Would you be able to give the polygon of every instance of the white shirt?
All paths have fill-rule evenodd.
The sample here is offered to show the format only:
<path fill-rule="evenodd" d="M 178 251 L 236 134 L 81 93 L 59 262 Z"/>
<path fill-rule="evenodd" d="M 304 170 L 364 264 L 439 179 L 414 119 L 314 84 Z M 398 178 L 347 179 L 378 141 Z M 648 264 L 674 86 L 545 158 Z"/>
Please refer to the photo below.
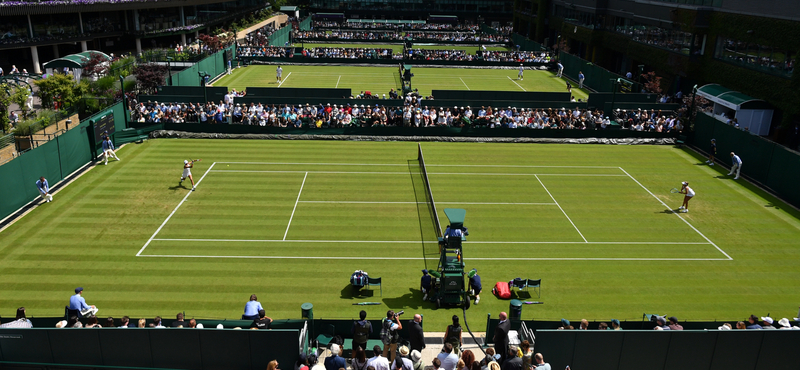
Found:
<path fill-rule="evenodd" d="M 280 67 L 279 66 L 276 70 L 277 76 L 281 76 L 282 74 L 282 68 Z"/>
<path fill-rule="evenodd" d="M 379 356 L 369 359 L 367 363 L 367 366 L 372 366 L 377 370 L 389 370 L 389 362 L 387 358 L 379 355 Z"/>
<path fill-rule="evenodd" d="M 452 353 L 448 353 L 442 352 L 436 357 L 441 361 L 441 370 L 454 370 L 458 362 L 458 356 Z"/>
<path fill-rule="evenodd" d="M 686 192 L 686 196 L 692 197 L 695 196 L 695 191 L 688 186 L 685 187 Z"/>

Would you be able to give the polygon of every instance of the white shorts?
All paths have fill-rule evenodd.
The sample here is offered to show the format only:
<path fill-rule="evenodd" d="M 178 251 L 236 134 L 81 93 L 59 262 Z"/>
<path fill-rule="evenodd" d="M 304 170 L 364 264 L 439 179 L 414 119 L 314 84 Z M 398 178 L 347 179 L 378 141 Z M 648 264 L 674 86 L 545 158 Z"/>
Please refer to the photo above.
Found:
<path fill-rule="evenodd" d="M 184 168 L 182 176 L 182 178 L 187 178 L 192 175 L 191 174 L 190 168 Z"/>

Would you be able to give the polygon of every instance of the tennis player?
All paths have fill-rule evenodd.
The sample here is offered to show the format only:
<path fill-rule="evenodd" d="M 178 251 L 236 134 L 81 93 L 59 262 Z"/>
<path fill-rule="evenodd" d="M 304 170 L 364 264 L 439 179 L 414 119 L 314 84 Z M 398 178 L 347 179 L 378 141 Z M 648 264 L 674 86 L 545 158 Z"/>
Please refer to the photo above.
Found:
<path fill-rule="evenodd" d="M 716 154 L 716 150 L 717 148 L 715 139 L 711 139 L 711 146 L 709 152 L 709 158 L 705 163 L 709 164 L 709 166 L 713 166 L 714 164 L 714 158 Z"/>
<path fill-rule="evenodd" d="M 735 175 L 734 180 L 740 179 L 739 178 L 742 165 L 742 162 L 738 155 L 731 151 L 730 155 L 732 160 L 732 166 L 730 171 L 728 175 L 733 175 L 735 170 Z"/>
<path fill-rule="evenodd" d="M 279 84 L 282 80 L 282 74 L 283 70 L 281 66 L 279 65 L 276 70 L 276 75 L 277 81 Z"/>
<path fill-rule="evenodd" d="M 195 191 L 195 184 L 193 180 L 193 177 L 191 173 L 191 168 L 193 167 L 193 163 L 201 161 L 201 159 L 196 159 L 198 160 L 184 160 L 184 167 L 182 176 L 180 180 L 179 185 L 187 178 L 189 178 L 192 184 L 192 191 Z"/>
<path fill-rule="evenodd" d="M 680 191 L 680 193 L 685 195 L 682 206 L 678 209 L 683 213 L 687 213 L 688 211 L 688 204 L 691 199 L 695 196 L 695 194 L 694 190 L 690 188 L 688 182 L 683 181 L 685 182 L 682 182 L 682 187 Z"/>
<path fill-rule="evenodd" d="M 523 80 L 524 78 L 524 67 L 521 63 L 519 67 L 518 80 Z"/>

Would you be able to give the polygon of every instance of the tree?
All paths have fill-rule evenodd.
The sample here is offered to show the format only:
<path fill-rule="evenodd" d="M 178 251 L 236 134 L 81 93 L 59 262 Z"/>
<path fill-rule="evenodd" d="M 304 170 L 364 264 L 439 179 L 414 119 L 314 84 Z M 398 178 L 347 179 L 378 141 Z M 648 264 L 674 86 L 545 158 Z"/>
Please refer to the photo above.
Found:
<path fill-rule="evenodd" d="M 21 86 L 17 86 L 11 94 L 10 97 L 11 102 L 16 103 L 22 111 L 22 119 L 26 119 L 28 116 L 28 110 L 27 101 L 30 94 L 30 90 L 26 87 Z"/>
<path fill-rule="evenodd" d="M 3 132 L 7 132 L 10 128 L 9 111 L 10 102 L 10 97 L 8 93 L 10 86 L 3 82 L 0 86 L 0 128 L 2 128 Z"/>
<path fill-rule="evenodd" d="M 81 98 L 85 94 L 89 92 L 89 84 L 83 81 L 76 83 L 71 75 L 55 74 L 33 82 L 39 89 L 38 94 L 41 99 L 43 107 L 55 107 L 55 103 L 59 104 L 60 109 L 71 109 Z"/>
<path fill-rule="evenodd" d="M 647 91 L 651 93 L 660 94 L 662 93 L 661 83 L 662 77 L 656 76 L 655 72 L 653 71 L 641 75 L 645 80 L 644 87 L 645 91 Z"/>
<path fill-rule="evenodd" d="M 100 53 L 91 53 L 91 59 L 85 63 L 83 70 L 87 77 L 99 77 L 106 74 L 108 71 L 109 66 Z"/>
<path fill-rule="evenodd" d="M 155 93 L 157 86 L 164 86 L 165 76 L 167 72 L 167 67 L 165 66 L 152 63 L 145 64 L 141 64 L 136 67 L 133 72 L 135 76 L 140 92 L 146 94 L 151 94 Z"/>

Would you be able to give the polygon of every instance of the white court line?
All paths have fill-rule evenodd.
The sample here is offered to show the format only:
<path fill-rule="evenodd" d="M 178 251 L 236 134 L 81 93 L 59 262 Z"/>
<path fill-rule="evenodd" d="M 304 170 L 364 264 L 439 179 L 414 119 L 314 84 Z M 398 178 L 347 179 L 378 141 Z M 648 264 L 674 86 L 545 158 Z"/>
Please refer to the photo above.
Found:
<path fill-rule="evenodd" d="M 282 78 L 281 83 L 277 86 L 280 87 L 281 87 L 283 83 L 287 80 L 292 73 L 291 71 L 285 78 Z"/>
<path fill-rule="evenodd" d="M 323 163 L 301 162 L 216 162 L 220 164 L 242 164 L 265 165 L 307 165 L 330 166 L 399 166 L 408 167 L 407 163 L 402 164 L 394 163 Z M 550 166 L 528 165 L 481 165 L 449 164 L 426 164 L 426 167 L 467 167 L 512 168 L 582 168 L 605 169 L 619 169 L 619 167 L 613 166 Z"/>
<path fill-rule="evenodd" d="M 310 173 L 333 174 L 385 174 L 408 175 L 410 174 L 407 172 L 384 172 L 362 171 L 310 171 L 274 170 L 215 170 L 212 172 L 243 173 Z M 475 172 L 465 173 L 446 173 L 428 172 L 428 175 L 465 175 L 488 176 L 578 176 L 601 177 L 626 177 L 625 175 L 611 174 L 548 174 L 526 173 L 479 173 Z"/>
<path fill-rule="evenodd" d="M 283 240 L 285 240 L 289 230 L 293 217 L 294 214 L 301 195 L 308 173 L 306 171 L 303 181 L 295 204 L 288 224 L 284 235 Z"/>
<path fill-rule="evenodd" d="M 229 256 L 197 255 L 140 255 L 140 257 L 184 258 L 218 258 L 241 259 L 294 259 L 317 260 L 423 260 L 426 258 L 418 257 L 367 257 L 363 256 L 341 257 L 305 256 Z M 511 260 L 534 261 L 540 261 L 544 260 L 549 261 L 712 261 L 727 260 L 722 258 L 618 258 L 527 258 L 523 257 L 503 258 L 486 258 L 474 257 L 470 260 L 499 261 Z"/>
<path fill-rule="evenodd" d="M 468 90 L 468 91 L 472 91 L 471 90 L 461 77 L 459 77 L 459 78 L 464 85 Z"/>
<path fill-rule="evenodd" d="M 279 242 L 298 243 L 385 243 L 408 244 L 438 244 L 438 241 L 388 241 L 366 240 L 288 240 L 246 239 L 157 239 L 152 240 L 157 241 L 192 242 L 231 242 L 254 243 L 272 243 Z M 707 245 L 710 243 L 700 242 L 588 242 L 566 241 L 469 241 L 468 244 L 583 244 L 597 244 L 642 245 Z"/>
<path fill-rule="evenodd" d="M 521 86 L 515 81 L 508 76 L 506 76 L 508 79 L 519 87 L 524 91 L 528 91 L 525 89 Z"/>
<path fill-rule="evenodd" d="M 692 225 L 678 213 L 673 210 L 668 206 L 659 198 L 653 194 L 650 190 L 643 186 L 639 181 L 634 178 L 621 167 L 618 168 L 634 181 L 641 187 L 668 209 L 696 232 L 710 244 L 714 246 L 717 250 L 727 257 L 728 260 L 733 260 L 733 258 L 720 248 L 702 233 Z"/>
<path fill-rule="evenodd" d="M 335 204 L 426 204 L 430 202 L 409 202 L 375 201 L 300 201 L 300 203 L 312 203 Z M 437 204 L 445 204 L 468 205 L 557 205 L 554 203 L 517 203 L 495 202 L 437 202 Z"/>
<path fill-rule="evenodd" d="M 537 175 L 536 178 L 544 189 L 546 191 L 553 201 L 558 207 L 573 226 L 580 235 L 584 242 L 588 243 L 588 242 L 577 227 L 569 217 L 563 209 L 554 198 L 552 195 L 539 178 Z"/>
<path fill-rule="evenodd" d="M 135 256 L 140 256 L 140 255 L 154 239 L 156 235 L 157 235 L 179 208 L 193 192 L 189 191 L 174 209 L 162 223 L 146 243 L 138 252 Z M 216 163 L 215 161 L 205 172 L 195 185 L 195 189 L 205 177 L 209 173 Z"/>
<path fill-rule="evenodd" d="M 341 77 L 341 76 L 340 74 L 337 80 L 337 83 L 335 88 L 339 88 L 338 87 Z"/>

